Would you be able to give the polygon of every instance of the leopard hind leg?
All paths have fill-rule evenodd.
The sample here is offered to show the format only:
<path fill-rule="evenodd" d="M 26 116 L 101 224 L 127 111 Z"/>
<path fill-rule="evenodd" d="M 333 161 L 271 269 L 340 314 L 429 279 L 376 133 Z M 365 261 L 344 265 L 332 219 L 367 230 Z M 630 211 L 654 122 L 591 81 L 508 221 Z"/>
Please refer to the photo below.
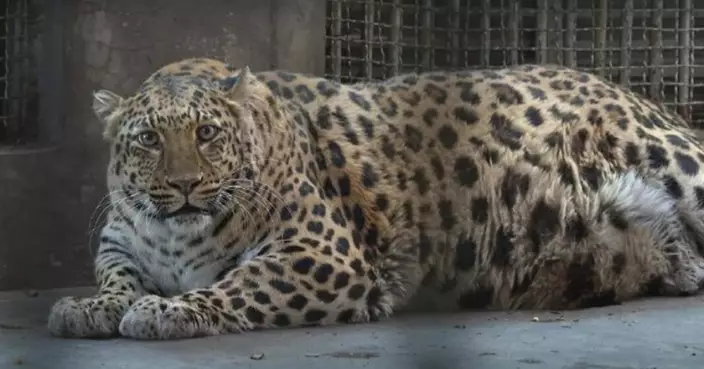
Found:
<path fill-rule="evenodd" d="M 611 217 L 611 224 L 617 228 L 622 220 L 622 227 L 634 226 L 629 232 L 637 233 L 641 231 L 647 232 L 651 243 L 668 261 L 668 269 L 665 274 L 654 278 L 648 285 L 645 293 L 657 295 L 688 295 L 698 292 L 704 284 L 704 260 L 701 253 L 701 248 L 704 243 L 704 218 L 697 213 L 697 209 L 690 206 L 690 202 L 683 198 L 675 198 L 664 181 L 654 178 L 647 178 L 633 171 L 615 175 L 604 183 L 598 192 L 601 211 Z M 604 234 L 603 240 L 607 242 L 612 235 Z M 644 246 L 636 244 L 635 248 Z"/>
<path fill-rule="evenodd" d="M 546 173 L 532 178 L 538 183 L 528 192 L 524 207 L 517 210 L 513 224 L 518 224 L 516 244 L 514 256 L 513 274 L 510 280 L 510 290 L 501 289 L 502 296 L 512 296 L 498 305 L 514 308 L 563 309 L 584 308 L 616 304 L 648 295 L 682 295 L 696 292 L 704 275 L 704 265 L 686 221 L 683 218 L 681 205 L 661 181 L 632 171 L 610 174 L 594 189 L 578 184 L 571 186 L 561 185 L 559 177 Z M 531 232 L 531 224 L 538 215 L 532 204 L 547 204 L 546 208 L 560 209 L 560 214 L 554 222 L 543 221 L 545 230 L 552 223 L 560 222 L 556 235 L 543 242 L 537 227 Z M 493 278 L 494 282 L 505 280 L 500 276 Z"/>

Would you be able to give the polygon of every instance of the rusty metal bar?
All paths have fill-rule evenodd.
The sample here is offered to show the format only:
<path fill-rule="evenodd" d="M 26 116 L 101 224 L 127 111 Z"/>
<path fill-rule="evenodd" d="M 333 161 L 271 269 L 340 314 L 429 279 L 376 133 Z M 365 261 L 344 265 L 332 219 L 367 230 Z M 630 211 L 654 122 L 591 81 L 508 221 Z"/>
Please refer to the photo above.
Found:
<path fill-rule="evenodd" d="M 432 46 L 433 38 L 433 17 L 432 0 L 423 0 L 421 12 L 422 12 L 421 40 L 422 48 L 422 59 L 421 64 L 424 68 L 433 69 L 434 64 L 433 61 L 433 50 Z"/>
<path fill-rule="evenodd" d="M 597 27 L 595 41 L 595 67 L 597 68 L 597 72 L 601 77 L 606 75 L 607 56 L 606 52 L 607 44 L 608 18 L 608 9 L 609 7 L 608 0 L 599 0 L 599 7 L 597 11 Z"/>
<path fill-rule="evenodd" d="M 621 46 L 620 63 L 621 69 L 619 77 L 620 84 L 629 88 L 630 84 L 631 52 L 633 44 L 633 37 L 632 33 L 633 29 L 634 7 L 634 0 L 625 0 L 622 16 L 622 25 L 620 45 Z"/>
<path fill-rule="evenodd" d="M 653 0 L 653 7 L 654 9 L 651 17 L 650 32 L 650 74 L 649 83 L 650 81 L 649 98 L 660 101 L 662 98 L 661 94 L 663 81 L 663 75 L 662 66 L 663 62 L 662 37 L 662 31 L 664 7 L 664 0 Z"/>
<path fill-rule="evenodd" d="M 400 0 L 393 0 L 392 5 L 390 41 L 391 42 L 390 51 L 391 71 L 394 76 L 400 74 L 401 64 L 401 51 L 402 23 L 402 9 L 400 5 Z"/>
<path fill-rule="evenodd" d="M 375 13 L 375 0 L 367 0 L 365 4 L 365 32 L 364 36 L 365 50 L 364 60 L 365 70 L 365 76 L 368 80 L 373 78 L 373 63 L 374 49 L 373 45 Z"/>
<path fill-rule="evenodd" d="M 491 5 L 490 0 L 483 0 L 482 5 L 482 13 L 481 26 L 482 30 L 481 51 L 480 49 L 481 56 L 481 60 L 482 66 L 486 67 L 490 66 L 491 44 L 491 22 L 490 17 Z"/>
<path fill-rule="evenodd" d="M 564 52 L 565 62 L 566 65 L 573 68 L 577 66 L 576 57 L 576 53 L 577 21 L 577 0 L 566 0 L 566 11 L 564 43 L 566 48 Z"/>
<path fill-rule="evenodd" d="M 681 0 L 680 18 L 679 59 L 679 71 L 678 75 L 679 79 L 678 101 L 679 107 L 679 112 L 687 121 L 691 121 L 692 114 L 690 98 L 691 76 L 691 66 L 693 55 L 691 51 L 692 45 L 691 41 L 692 13 L 692 0 Z"/>
<path fill-rule="evenodd" d="M 538 61 L 540 64 L 544 64 L 548 63 L 549 58 L 548 53 L 548 44 L 547 40 L 548 26 L 548 0 L 538 0 L 537 27 L 537 43 Z"/>
<path fill-rule="evenodd" d="M 563 54 L 564 46 L 562 34 L 564 31 L 564 24 L 563 17 L 564 11 L 560 1 L 551 1 L 552 6 L 549 11 L 552 13 L 552 21 L 549 22 L 550 28 L 548 35 L 554 48 L 550 53 L 551 57 L 550 62 L 555 63 L 562 64 L 563 60 Z"/>
<path fill-rule="evenodd" d="M 342 33 L 342 1 L 335 1 L 333 11 L 332 27 L 333 31 L 332 38 L 333 47 L 332 68 L 335 80 L 340 80 L 342 73 L 342 39 L 341 41 Z"/>
<path fill-rule="evenodd" d="M 451 0 L 450 7 L 450 14 L 449 12 L 450 19 L 450 26 L 451 32 L 450 37 L 451 57 L 450 64 L 453 68 L 457 68 L 461 66 L 460 63 L 461 48 L 460 41 L 460 0 Z"/>
<path fill-rule="evenodd" d="M 470 21 L 472 18 L 473 13 L 470 5 L 470 1 L 466 0 L 463 0 L 465 5 L 464 10 L 464 20 L 461 27 L 461 47 L 465 65 L 469 64 L 470 57 L 470 53 L 475 51 L 472 46 L 473 44 L 470 35 L 472 28 L 470 25 Z"/>
<path fill-rule="evenodd" d="M 507 62 L 507 56 L 510 51 L 510 47 L 508 46 L 507 35 L 507 30 L 508 28 L 506 24 L 506 8 L 504 0 L 500 0 L 499 5 L 498 15 L 499 19 L 498 30 L 500 39 L 499 44 L 501 48 L 501 67 L 506 66 Z"/>
<path fill-rule="evenodd" d="M 521 41 L 520 36 L 521 36 L 520 27 L 521 22 L 519 21 L 520 7 L 520 2 L 513 0 L 509 0 L 510 4 L 509 15 L 510 34 L 509 38 L 510 46 L 510 64 L 515 65 L 519 64 L 520 61 L 519 56 L 519 49 L 521 45 Z"/>

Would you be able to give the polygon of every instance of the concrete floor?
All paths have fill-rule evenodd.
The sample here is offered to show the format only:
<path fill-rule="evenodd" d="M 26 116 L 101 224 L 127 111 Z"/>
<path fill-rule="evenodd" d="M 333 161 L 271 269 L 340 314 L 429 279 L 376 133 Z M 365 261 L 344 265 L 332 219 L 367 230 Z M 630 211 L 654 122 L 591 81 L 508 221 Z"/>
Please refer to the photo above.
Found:
<path fill-rule="evenodd" d="M 325 368 L 434 368 L 511 369 L 524 368 L 547 369 L 701 369 L 704 365 L 704 296 L 681 299 L 655 299 L 613 307 L 574 312 L 508 313 L 469 313 L 438 316 L 404 316 L 383 323 L 325 328 L 281 330 L 168 342 L 140 342 L 122 339 L 108 340 L 68 340 L 51 338 L 44 328 L 47 311 L 55 298 L 67 294 L 87 294 L 89 289 L 0 293 L 0 368 L 77 369 L 119 368 L 123 369 L 250 368 Z"/>

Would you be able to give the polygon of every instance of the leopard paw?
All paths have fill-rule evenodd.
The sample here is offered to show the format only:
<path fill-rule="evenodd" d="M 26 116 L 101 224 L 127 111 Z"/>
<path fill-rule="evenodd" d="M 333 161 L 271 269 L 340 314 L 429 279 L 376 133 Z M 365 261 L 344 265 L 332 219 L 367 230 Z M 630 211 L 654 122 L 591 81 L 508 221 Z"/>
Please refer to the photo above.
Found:
<path fill-rule="evenodd" d="M 180 339 L 220 334 L 221 333 L 211 315 L 192 304 L 172 298 L 164 298 L 153 295 L 140 298 L 127 312 L 119 325 L 119 331 L 122 336 L 144 340 L 163 340 Z"/>
<path fill-rule="evenodd" d="M 117 335 L 119 323 L 124 313 L 129 306 L 128 302 L 116 296 L 103 295 L 95 297 L 82 298 L 76 297 L 64 297 L 57 301 L 52 307 L 49 315 L 47 327 L 51 334 L 58 337 L 73 338 L 109 338 Z"/>

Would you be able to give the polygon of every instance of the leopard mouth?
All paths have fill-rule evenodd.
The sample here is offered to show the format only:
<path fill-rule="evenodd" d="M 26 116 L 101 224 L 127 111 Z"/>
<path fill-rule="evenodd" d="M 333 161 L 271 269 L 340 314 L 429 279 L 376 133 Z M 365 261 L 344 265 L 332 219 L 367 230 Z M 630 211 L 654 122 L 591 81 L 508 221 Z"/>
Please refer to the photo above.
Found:
<path fill-rule="evenodd" d="M 198 215 L 205 215 L 210 213 L 208 210 L 200 208 L 188 203 L 186 203 L 178 209 L 169 213 L 165 215 L 165 218 L 172 218 L 181 216 Z"/>

